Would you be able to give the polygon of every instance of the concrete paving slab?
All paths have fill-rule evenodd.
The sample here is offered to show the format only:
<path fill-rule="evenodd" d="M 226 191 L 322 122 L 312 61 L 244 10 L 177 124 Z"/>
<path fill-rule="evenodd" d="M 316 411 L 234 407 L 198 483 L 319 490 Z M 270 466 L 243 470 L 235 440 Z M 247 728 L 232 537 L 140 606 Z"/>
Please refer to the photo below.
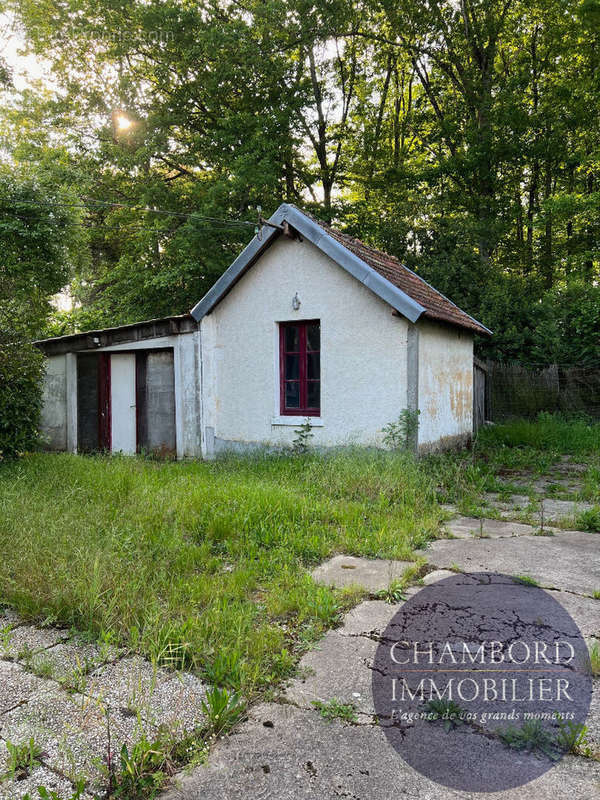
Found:
<path fill-rule="evenodd" d="M 48 649 L 37 653 L 28 659 L 21 662 L 31 671 L 73 686 L 81 689 L 82 680 L 87 674 L 103 664 L 115 660 L 119 655 L 119 651 L 113 647 L 103 648 L 92 644 L 72 641 L 62 642 Z"/>
<path fill-rule="evenodd" d="M 85 692 L 88 696 L 98 699 L 105 705 L 115 710 L 119 709 L 127 713 L 136 713 L 146 710 L 158 685 L 168 678 L 168 674 L 159 668 L 154 666 L 139 656 L 122 659 L 116 663 L 101 666 L 88 676 Z"/>
<path fill-rule="evenodd" d="M 513 494 L 506 498 L 497 493 L 491 493 L 489 492 L 484 494 L 484 499 L 487 504 L 501 511 L 526 511 L 531 507 L 535 507 L 537 502 L 531 500 L 527 494 Z"/>
<path fill-rule="evenodd" d="M 188 673 L 179 674 L 155 667 L 147 661 L 136 656 L 100 667 L 89 676 L 85 690 L 86 694 L 99 700 L 103 705 L 126 715 L 139 715 L 143 721 L 153 727 L 164 726 L 176 734 L 191 731 L 204 720 L 201 704 L 206 695 L 207 686 L 196 677 Z"/>
<path fill-rule="evenodd" d="M 0 607 L 0 631 L 4 630 L 7 627 L 16 627 L 17 625 L 22 624 L 22 621 L 18 614 L 10 607 Z"/>
<path fill-rule="evenodd" d="M 202 708 L 202 702 L 205 698 L 208 687 L 200 679 L 186 672 L 185 674 L 171 674 L 168 678 L 157 685 L 152 695 L 151 700 L 143 713 L 144 718 L 154 726 L 168 730 L 173 735 L 183 737 L 204 723 L 206 718 Z"/>
<path fill-rule="evenodd" d="M 316 568 L 312 573 L 313 579 L 319 583 L 341 588 L 352 585 L 358 585 L 373 593 L 386 589 L 393 580 L 401 579 L 407 568 L 413 566 L 413 562 L 361 558 L 353 556 L 336 555 Z"/>
<path fill-rule="evenodd" d="M 369 600 L 356 606 L 344 617 L 342 627 L 335 630 L 341 635 L 350 636 L 377 636 L 383 632 L 400 606 L 379 600 Z"/>
<path fill-rule="evenodd" d="M 430 585 L 446 578 L 453 576 L 455 574 L 451 571 L 442 569 L 440 570 L 435 570 L 426 575 L 422 580 L 424 585 Z"/>
<path fill-rule="evenodd" d="M 370 715 L 375 714 L 371 684 L 372 678 L 371 667 L 378 644 L 375 640 L 363 636 L 353 637 L 344 636 L 336 631 L 329 631 L 314 649 L 308 652 L 300 661 L 300 669 L 306 672 L 306 676 L 294 679 L 286 690 L 285 699 L 303 708 L 312 709 L 314 701 L 326 702 L 336 699 L 345 704 L 353 704 L 360 713 Z"/>
<path fill-rule="evenodd" d="M 470 517 L 459 517 L 445 523 L 446 528 L 456 539 L 471 539 L 479 537 L 482 531 L 485 538 L 498 538 L 531 535 L 539 529 L 539 525 L 533 525 L 507 520 Z"/>
<path fill-rule="evenodd" d="M 103 787 L 106 777 L 103 767 L 109 748 L 107 716 L 101 706 L 90 698 L 77 694 L 70 694 L 59 688 L 52 690 L 42 690 L 30 696 L 28 702 L 0 717 L 0 735 L 3 739 L 15 742 L 34 741 L 44 752 L 44 763 L 75 782 L 80 779 L 89 780 L 92 787 Z M 117 713 L 110 713 L 111 749 L 118 755 L 123 743 L 130 744 L 141 736 L 142 728 L 137 719 L 126 717 Z"/>
<path fill-rule="evenodd" d="M 68 631 L 52 628 L 42 629 L 26 625 L 4 631 L 0 639 L 0 658 L 5 659 L 23 660 L 35 653 L 50 647 L 69 638 Z"/>
<path fill-rule="evenodd" d="M 600 600 L 570 592 L 552 590 L 548 593 L 559 602 L 571 616 L 577 625 L 583 636 L 587 638 L 595 637 L 600 638 Z"/>
<path fill-rule="evenodd" d="M 46 685 L 44 681 L 27 672 L 19 665 L 12 662 L 0 661 L 0 715 L 25 702 L 35 693 L 43 689 Z"/>
<path fill-rule="evenodd" d="M 63 800 L 71 800 L 75 790 L 73 784 L 65 778 L 44 767 L 38 767 L 27 777 L 18 781 L 6 780 L 0 783 L 0 800 L 21 800 L 27 795 L 33 800 L 39 800 L 38 787 L 45 787 L 49 793 L 53 792 Z"/>
<path fill-rule="evenodd" d="M 598 555 L 598 535 L 577 531 L 570 531 L 551 537 L 516 536 L 511 538 L 458 540 L 436 540 L 424 553 L 433 567 L 444 568 L 454 565 L 467 572 L 485 571 L 514 575 L 528 575 L 547 588 L 557 588 L 581 594 L 592 594 L 600 585 L 600 559 Z"/>
<path fill-rule="evenodd" d="M 584 501 L 562 500 L 551 498 L 544 498 L 543 503 L 545 521 L 575 520 L 578 514 L 593 508 L 593 504 Z"/>
<path fill-rule="evenodd" d="M 587 731 L 586 736 L 590 745 L 595 752 L 600 756 L 600 679 L 593 680 L 593 686 L 592 699 L 589 714 L 586 723 Z"/>
<path fill-rule="evenodd" d="M 249 800 L 338 800 L 343 797 L 355 800 L 458 800 L 480 800 L 481 795 L 450 790 L 425 778 L 409 767 L 391 747 L 379 726 L 363 725 L 345 725 L 337 721 L 327 723 L 317 713 L 275 704 L 256 707 L 237 733 L 218 742 L 205 765 L 194 770 L 191 774 L 178 776 L 162 800 L 229 800 L 234 797 L 243 797 Z M 600 763 L 567 756 L 561 763 L 537 780 L 518 790 L 486 794 L 491 800 L 553 800 L 563 794 L 574 800 L 589 800 L 600 791 Z M 500 758 L 515 758 L 514 751 L 503 748 L 497 752 Z M 439 759 L 443 751 L 432 741 L 431 752 Z M 489 740 L 481 736 L 483 748 Z M 479 764 L 473 763 L 473 769 L 482 769 Z"/>

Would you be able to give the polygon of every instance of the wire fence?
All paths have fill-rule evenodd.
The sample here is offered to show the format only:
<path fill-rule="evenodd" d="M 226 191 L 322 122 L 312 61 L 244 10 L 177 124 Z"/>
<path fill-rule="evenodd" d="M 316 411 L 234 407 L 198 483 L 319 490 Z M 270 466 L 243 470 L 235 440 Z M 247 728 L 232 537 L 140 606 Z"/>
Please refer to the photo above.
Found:
<path fill-rule="evenodd" d="M 517 418 L 534 419 L 540 412 L 561 413 L 568 416 L 585 415 L 600 421 L 600 367 L 585 367 L 573 365 L 554 365 L 542 367 L 533 365 L 513 364 L 503 364 L 492 361 L 475 361 L 474 407 L 479 418 L 496 422 Z"/>

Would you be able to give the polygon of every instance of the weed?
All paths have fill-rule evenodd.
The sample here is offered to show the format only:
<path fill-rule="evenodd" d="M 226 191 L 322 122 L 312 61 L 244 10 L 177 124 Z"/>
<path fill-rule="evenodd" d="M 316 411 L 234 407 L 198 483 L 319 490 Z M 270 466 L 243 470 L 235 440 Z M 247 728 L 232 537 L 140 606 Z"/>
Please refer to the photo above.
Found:
<path fill-rule="evenodd" d="M 577 723 L 573 721 L 564 721 L 559 713 L 555 711 L 555 716 L 558 722 L 559 730 L 556 737 L 556 741 L 559 747 L 563 752 L 578 755 L 588 756 L 592 753 L 587 737 L 588 728 L 582 723 Z"/>
<path fill-rule="evenodd" d="M 215 656 L 212 663 L 206 665 L 203 671 L 203 676 L 207 683 L 213 686 L 222 687 L 235 690 L 240 689 L 240 678 L 241 674 L 240 655 L 238 650 L 231 650 L 229 651 L 219 651 Z"/>
<path fill-rule="evenodd" d="M 600 600 L 600 590 L 597 590 L 592 593 L 592 595 L 593 599 Z"/>
<path fill-rule="evenodd" d="M 8 753 L 8 758 L 6 763 L 7 769 L 2 778 L 4 780 L 9 778 L 13 780 L 21 780 L 29 776 L 34 769 L 40 765 L 40 759 L 43 754 L 42 750 L 35 742 L 32 737 L 26 742 L 15 744 L 7 740 L 6 745 Z"/>
<path fill-rule="evenodd" d="M 596 533 L 600 532 L 600 508 L 594 506 L 594 508 L 583 511 L 578 514 L 576 518 L 576 526 L 578 529 Z"/>
<path fill-rule="evenodd" d="M 553 530 L 547 528 L 541 527 L 533 531 L 533 536 L 551 537 L 555 535 Z"/>
<path fill-rule="evenodd" d="M 533 578 L 527 575 L 515 575 L 511 577 L 515 583 L 528 586 L 538 587 L 539 583 Z"/>
<path fill-rule="evenodd" d="M 313 701 L 312 704 L 318 711 L 322 718 L 328 721 L 332 721 L 338 719 L 350 723 L 356 723 L 358 719 L 355 705 L 352 703 L 345 704 L 335 697 L 328 701 Z"/>
<path fill-rule="evenodd" d="M 231 694 L 225 689 L 215 687 L 208 690 L 205 698 L 202 702 L 202 710 L 206 717 L 207 726 L 214 737 L 219 737 L 228 731 L 243 718 L 245 711 L 245 705 L 238 694 Z"/>
<path fill-rule="evenodd" d="M 155 797 L 164 784 L 168 776 L 173 773 L 173 765 L 169 755 L 169 749 L 160 741 L 152 743 L 144 736 L 129 750 L 125 743 L 121 748 L 119 765 L 120 769 L 112 776 L 111 785 L 111 796 L 117 798 L 125 798 L 129 800 L 140 800 Z"/>
<path fill-rule="evenodd" d="M 385 446 L 393 450 L 410 450 L 414 449 L 414 444 L 419 424 L 419 417 L 420 411 L 417 410 L 403 409 L 400 414 L 397 420 L 388 424 L 382 429 L 383 437 L 383 442 Z"/>
<path fill-rule="evenodd" d="M 526 720 L 521 727 L 510 726 L 506 728 L 497 731 L 499 737 L 509 748 L 521 751 L 525 750 L 529 752 L 538 752 L 553 760 L 558 759 L 557 750 L 557 744 L 554 737 L 551 732 L 545 729 L 541 720 Z"/>
<path fill-rule="evenodd" d="M 400 580 L 392 580 L 386 589 L 377 592 L 376 597 L 390 604 L 398 603 L 406 599 L 406 588 L 404 582 Z"/>
<path fill-rule="evenodd" d="M 68 797 L 61 793 L 61 794 L 52 789 L 48 790 L 45 786 L 39 786 L 37 789 L 39 798 L 42 800 L 80 800 L 85 790 L 85 780 L 79 780 L 76 784 L 73 793 Z M 23 796 L 23 800 L 32 800 L 31 796 L 28 793 Z"/>
<path fill-rule="evenodd" d="M 294 430 L 295 436 L 292 443 L 292 449 L 295 455 L 303 455 L 309 452 L 310 441 L 313 437 L 312 426 L 309 418 L 307 418 L 304 423 L 301 424 L 299 428 Z"/>
<path fill-rule="evenodd" d="M 444 731 L 448 732 L 458 726 L 463 724 L 463 716 L 466 711 L 453 701 L 441 699 L 431 700 L 426 704 L 426 709 L 428 713 L 428 721 L 443 720 Z"/>
<path fill-rule="evenodd" d="M 593 642 L 590 642 L 588 646 L 591 670 L 592 677 L 600 677 L 600 644 L 597 640 Z"/>
<path fill-rule="evenodd" d="M 35 659 L 30 662 L 30 669 L 37 677 L 51 679 L 54 675 L 54 665 L 50 659 L 46 657 L 41 657 Z"/>

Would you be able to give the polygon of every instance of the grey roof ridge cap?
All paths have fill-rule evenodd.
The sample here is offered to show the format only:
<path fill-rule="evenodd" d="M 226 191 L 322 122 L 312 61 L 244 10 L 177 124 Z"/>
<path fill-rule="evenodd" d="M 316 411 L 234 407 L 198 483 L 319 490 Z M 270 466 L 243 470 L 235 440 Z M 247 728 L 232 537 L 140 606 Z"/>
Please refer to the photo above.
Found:
<path fill-rule="evenodd" d="M 344 269 L 351 274 L 379 297 L 412 322 L 416 322 L 426 309 L 420 304 L 380 274 L 364 261 L 335 239 L 322 227 L 294 206 L 287 204 L 282 204 L 277 212 L 285 211 L 284 218 L 291 226 Z"/>

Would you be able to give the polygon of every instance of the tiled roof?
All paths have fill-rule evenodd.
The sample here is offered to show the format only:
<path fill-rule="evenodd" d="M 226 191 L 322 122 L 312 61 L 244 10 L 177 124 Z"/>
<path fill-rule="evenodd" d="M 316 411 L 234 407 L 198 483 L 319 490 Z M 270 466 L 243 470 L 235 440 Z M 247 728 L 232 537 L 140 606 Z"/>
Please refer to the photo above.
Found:
<path fill-rule="evenodd" d="M 334 229 L 305 211 L 302 211 L 327 232 L 332 238 L 363 261 L 391 283 L 425 308 L 424 316 L 439 321 L 459 326 L 483 335 L 490 335 L 490 331 L 462 310 L 415 273 L 406 267 L 395 257 L 368 246 L 358 239 Z"/>

